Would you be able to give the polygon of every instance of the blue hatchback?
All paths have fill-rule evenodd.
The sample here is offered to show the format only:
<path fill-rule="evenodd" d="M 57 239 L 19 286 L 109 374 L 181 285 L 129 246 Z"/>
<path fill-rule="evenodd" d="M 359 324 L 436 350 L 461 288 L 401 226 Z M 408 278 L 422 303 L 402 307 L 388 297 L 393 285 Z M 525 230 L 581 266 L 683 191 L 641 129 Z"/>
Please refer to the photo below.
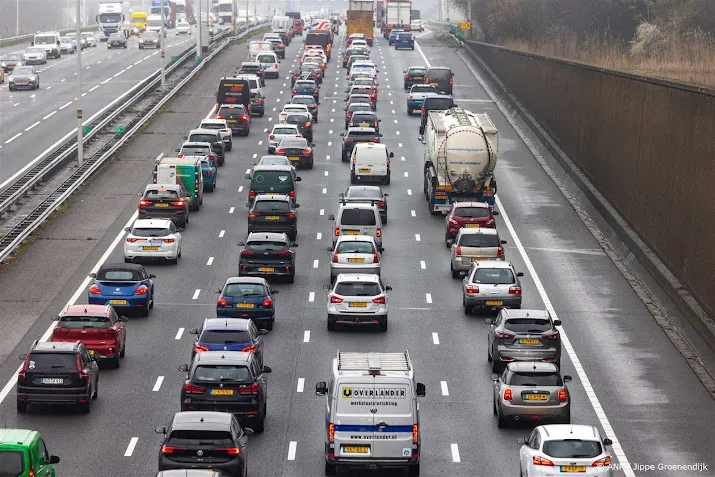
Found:
<path fill-rule="evenodd" d="M 201 163 L 202 173 L 204 185 L 205 190 L 212 192 L 216 189 L 217 170 L 217 166 L 215 160 L 212 156 L 205 156 L 201 158 Z"/>
<path fill-rule="evenodd" d="M 220 294 L 217 303 L 217 317 L 252 319 L 259 328 L 273 329 L 275 318 L 274 296 L 279 291 L 272 288 L 266 279 L 261 277 L 230 277 L 222 288 L 215 291 Z"/>
<path fill-rule="evenodd" d="M 316 82 L 312 80 L 297 80 L 294 85 L 292 91 L 292 96 L 300 95 L 304 95 L 313 96 L 318 103 L 319 99 L 319 88 Z"/>
<path fill-rule="evenodd" d="M 409 49 L 414 50 L 414 39 L 411 33 L 407 32 L 401 32 L 397 34 L 397 35 L 394 41 L 395 50 L 400 49 Z"/>
<path fill-rule="evenodd" d="M 155 275 L 149 274 L 142 265 L 128 263 L 109 263 L 101 266 L 97 273 L 92 273 L 88 276 L 94 279 L 88 291 L 88 304 L 110 305 L 116 309 L 120 315 L 133 310 L 138 310 L 142 316 L 147 316 L 154 303 L 154 283 Z"/>
<path fill-rule="evenodd" d="M 193 347 L 191 356 L 192 361 L 197 352 L 206 351 L 232 351 L 251 352 L 255 354 L 261 366 L 263 365 L 263 335 L 267 334 L 268 330 L 259 330 L 252 321 L 248 319 L 226 318 L 210 318 L 205 320 L 201 328 L 190 330 L 190 334 L 198 335 Z"/>

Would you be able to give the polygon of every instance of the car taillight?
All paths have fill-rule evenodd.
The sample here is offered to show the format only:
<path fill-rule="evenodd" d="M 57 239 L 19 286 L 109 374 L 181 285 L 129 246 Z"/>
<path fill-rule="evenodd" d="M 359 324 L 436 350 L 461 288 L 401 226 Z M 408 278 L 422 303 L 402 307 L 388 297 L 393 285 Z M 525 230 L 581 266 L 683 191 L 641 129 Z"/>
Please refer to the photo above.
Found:
<path fill-rule="evenodd" d="M 344 141 L 347 142 L 354 142 L 354 139 L 350 138 L 345 138 Z"/>
<path fill-rule="evenodd" d="M 375 298 L 371 301 L 376 304 L 386 304 L 386 300 L 384 296 L 380 296 L 380 297 Z"/>
<path fill-rule="evenodd" d="M 194 352 L 208 351 L 210 350 L 206 347 L 198 344 L 195 344 L 194 348 Z"/>
<path fill-rule="evenodd" d="M 245 114 L 244 114 L 240 116 L 240 119 L 245 120 L 249 119 L 247 118 L 249 117 Z"/>
<path fill-rule="evenodd" d="M 508 388 L 506 390 L 505 388 L 503 395 L 503 399 L 507 401 L 511 401 L 513 399 L 512 390 Z"/>
<path fill-rule="evenodd" d="M 179 450 L 186 450 L 185 448 L 181 448 L 170 446 L 163 445 L 161 449 L 162 454 L 172 454 L 174 451 Z"/>
<path fill-rule="evenodd" d="M 175 239 L 171 238 L 165 238 L 161 240 L 164 242 L 162 243 L 174 243 L 175 241 Z"/>
<path fill-rule="evenodd" d="M 338 253 L 336 252 L 333 253 L 332 263 L 339 263 L 338 258 Z"/>
<path fill-rule="evenodd" d="M 208 170 L 205 172 L 208 177 L 211 177 L 212 175 L 212 171 L 210 170 Z"/>
<path fill-rule="evenodd" d="M 449 82 L 451 86 L 452 84 L 453 86 L 453 78 L 450 78 Z"/>
<path fill-rule="evenodd" d="M 278 64 L 274 64 L 274 68 L 278 69 L 279 67 L 279 65 Z"/>
<path fill-rule="evenodd" d="M 313 151 L 309 149 L 303 149 L 301 152 L 301 154 L 306 155 L 310 154 Z"/>
<path fill-rule="evenodd" d="M 410 79 L 410 75 L 409 74 L 405 74 L 405 79 Z"/>
<path fill-rule="evenodd" d="M 610 456 L 607 456 L 603 458 L 596 461 L 592 464 L 592 467 L 607 467 L 611 466 L 612 461 Z"/>
<path fill-rule="evenodd" d="M 190 381 L 185 381 L 184 391 L 187 393 L 192 394 L 200 394 L 205 392 L 206 388 L 192 384 Z"/>
<path fill-rule="evenodd" d="M 141 199 L 139 202 L 139 206 L 149 206 L 153 203 L 149 200 Z"/>
<path fill-rule="evenodd" d="M 33 467 L 30 467 L 30 468 L 28 472 L 28 477 L 35 477 L 35 475 L 36 475 Z"/>
<path fill-rule="evenodd" d="M 290 256 L 291 254 L 292 253 L 288 250 L 281 250 L 283 251 L 279 251 L 278 254 L 280 256 Z"/>
<path fill-rule="evenodd" d="M 88 374 L 84 369 L 82 365 L 81 360 L 79 355 L 77 355 L 76 358 L 76 363 L 77 369 L 79 373 L 80 379 L 86 379 L 88 376 Z"/>
<path fill-rule="evenodd" d="M 247 250 L 245 249 L 241 251 L 241 256 L 245 256 L 244 257 L 248 256 L 252 256 L 256 253 L 252 250 Z"/>
<path fill-rule="evenodd" d="M 516 295 L 521 295 L 521 287 L 519 286 L 511 286 L 509 289 L 509 294 Z"/>
<path fill-rule="evenodd" d="M 134 295 L 146 295 L 148 291 L 148 288 L 144 285 L 140 285 L 134 293 Z"/>
<path fill-rule="evenodd" d="M 29 367 L 29 362 L 30 356 L 28 355 L 24 361 L 22 369 L 18 372 L 18 378 L 24 378 L 25 374 Z"/>
<path fill-rule="evenodd" d="M 376 99 L 376 94 L 372 93 L 374 94 L 370 94 L 370 98 L 372 99 Z"/>
<path fill-rule="evenodd" d="M 90 294 L 94 294 L 96 295 L 101 294 L 101 291 L 97 284 L 95 284 L 91 286 L 89 290 Z"/>
<path fill-rule="evenodd" d="M 244 395 L 249 394 L 258 394 L 260 390 L 259 386 L 257 383 L 253 383 L 249 386 L 245 386 L 238 389 L 238 394 Z"/>
<path fill-rule="evenodd" d="M 559 402 L 566 402 L 568 398 L 567 392 L 565 388 L 564 390 L 563 388 L 558 390 L 558 398 Z"/>
<path fill-rule="evenodd" d="M 335 431 L 334 424 L 331 422 L 328 427 L 328 434 L 329 444 L 334 444 L 334 437 Z"/>
<path fill-rule="evenodd" d="M 497 256 L 499 257 L 503 257 L 504 255 L 504 248 L 500 246 L 497 250 Z"/>
<path fill-rule="evenodd" d="M 450 225 L 454 225 L 458 226 L 459 224 L 459 222 L 453 218 L 452 217 L 448 217 L 448 222 Z"/>
<path fill-rule="evenodd" d="M 274 140 L 275 139 L 275 135 L 271 134 L 268 139 L 270 140 Z"/>
<path fill-rule="evenodd" d="M 224 119 L 223 115 L 219 114 L 217 114 L 215 118 L 218 119 Z"/>
<path fill-rule="evenodd" d="M 495 337 L 498 339 L 513 339 L 514 337 L 514 335 L 510 333 L 508 333 L 498 330 L 496 330 L 495 333 Z"/>
<path fill-rule="evenodd" d="M 424 115 L 426 111 L 424 107 L 422 107 L 421 110 L 421 114 Z"/>
<path fill-rule="evenodd" d="M 461 247 L 459 246 L 458 245 L 455 249 L 455 256 L 461 256 Z"/>
<path fill-rule="evenodd" d="M 304 127 L 307 128 L 311 127 L 311 122 L 307 122 Z"/>
<path fill-rule="evenodd" d="M 373 254 L 373 262 L 374 264 L 379 263 L 379 255 L 377 251 L 376 250 Z"/>
<path fill-rule="evenodd" d="M 244 347 L 241 351 L 244 352 L 249 352 L 255 354 L 256 354 L 257 350 L 256 346 L 254 345 Z"/>
<path fill-rule="evenodd" d="M 319 94 L 319 90 L 317 89 L 315 89 L 313 93 L 314 94 Z M 317 108 L 317 105 L 316 106 Z"/>
<path fill-rule="evenodd" d="M 255 218 L 261 215 L 259 214 L 261 213 L 256 212 L 249 212 L 249 218 Z"/>
<path fill-rule="evenodd" d="M 295 212 L 290 212 L 285 214 L 289 219 L 294 219 L 296 216 Z"/>
<path fill-rule="evenodd" d="M 553 466 L 553 462 L 549 460 L 539 456 L 533 456 L 532 458 L 532 462 L 534 465 L 547 466 Z"/>
<path fill-rule="evenodd" d="M 251 189 L 250 191 L 249 189 L 249 198 L 255 198 L 255 191 Z"/>
<path fill-rule="evenodd" d="M 218 450 L 222 450 L 226 451 L 228 455 L 240 455 L 241 453 L 240 448 L 226 448 L 224 449 L 215 449 Z"/>
<path fill-rule="evenodd" d="M 297 95 L 297 90 L 295 89 L 293 89 L 292 92 L 293 95 Z"/>
<path fill-rule="evenodd" d="M 343 299 L 334 295 L 331 295 L 330 298 L 330 303 L 337 304 L 339 304 L 343 302 Z"/>
<path fill-rule="evenodd" d="M 183 153 L 179 153 L 177 156 L 177 157 L 182 158 L 184 157 L 184 154 Z"/>
<path fill-rule="evenodd" d="M 179 207 L 183 207 L 185 204 L 186 203 L 182 200 L 177 200 L 179 201 L 172 201 L 171 204 L 172 206 Z"/>
<path fill-rule="evenodd" d="M 479 292 L 479 287 L 474 286 L 470 286 L 466 289 L 466 293 L 471 294 L 478 294 Z"/>
<path fill-rule="evenodd" d="M 277 149 L 276 151 L 275 149 L 275 154 L 277 155 L 281 155 L 285 154 L 285 150 L 281 149 Z"/>
<path fill-rule="evenodd" d="M 377 228 L 376 231 L 376 237 L 381 237 L 382 230 L 380 229 L 382 228 Z"/>
<path fill-rule="evenodd" d="M 127 237 L 126 241 L 129 243 L 134 243 L 138 241 L 139 239 L 137 238 Z"/>
<path fill-rule="evenodd" d="M 560 335 L 559 330 L 554 331 L 550 333 L 544 334 L 540 337 L 544 340 L 552 341 L 555 340 L 559 339 Z"/>
<path fill-rule="evenodd" d="M 425 84 L 428 84 L 429 82 L 429 77 L 425 77 Z"/>
<path fill-rule="evenodd" d="M 255 102 L 258 103 L 262 103 L 262 99 L 256 99 Z"/>
<path fill-rule="evenodd" d="M 220 306 L 226 306 L 228 305 L 227 301 L 223 298 L 219 298 L 217 302 L 217 305 Z"/>
<path fill-rule="evenodd" d="M 291 199 L 295 199 L 296 195 L 295 197 L 295 192 L 296 191 L 292 190 L 289 192 L 289 196 Z"/>
<path fill-rule="evenodd" d="M 413 445 L 417 445 L 419 441 L 419 425 L 417 424 L 413 424 L 412 429 L 412 443 Z"/>
<path fill-rule="evenodd" d="M 264 300 L 262 304 L 263 307 L 268 307 L 272 306 L 272 299 L 268 298 Z"/>

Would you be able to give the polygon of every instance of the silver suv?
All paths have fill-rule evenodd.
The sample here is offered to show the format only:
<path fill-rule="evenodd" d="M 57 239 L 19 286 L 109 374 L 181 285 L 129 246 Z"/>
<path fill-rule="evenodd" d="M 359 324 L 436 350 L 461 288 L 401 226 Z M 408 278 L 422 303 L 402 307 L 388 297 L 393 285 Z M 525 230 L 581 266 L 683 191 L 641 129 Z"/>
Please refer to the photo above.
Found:
<path fill-rule="evenodd" d="M 520 279 L 525 274 L 516 271 L 511 263 L 507 261 L 487 260 L 473 262 L 462 284 L 464 314 L 470 314 L 474 309 L 485 310 L 491 310 L 500 309 L 505 307 L 519 309 L 522 302 L 522 291 Z"/>
<path fill-rule="evenodd" d="M 496 229 L 486 228 L 460 228 L 454 242 L 451 247 L 451 272 L 453 278 L 458 278 L 469 270 L 473 262 L 483 260 L 505 260 L 503 245 L 507 243 L 505 240 L 501 240 Z"/>
<path fill-rule="evenodd" d="M 329 331 L 335 331 L 335 324 L 366 325 L 379 324 L 381 331 L 387 331 L 388 307 L 388 301 L 387 292 L 393 289 L 389 286 L 384 286 L 380 277 L 374 274 L 339 274 L 332 286 L 323 287 L 330 292 L 327 301 L 327 312 L 328 316 L 327 327 Z"/>
<path fill-rule="evenodd" d="M 330 265 L 331 283 L 340 273 L 350 273 L 371 274 L 380 275 L 381 271 L 381 255 L 376 244 L 371 236 L 361 235 L 343 236 L 338 237 L 336 245 L 332 251 L 332 259 Z"/>

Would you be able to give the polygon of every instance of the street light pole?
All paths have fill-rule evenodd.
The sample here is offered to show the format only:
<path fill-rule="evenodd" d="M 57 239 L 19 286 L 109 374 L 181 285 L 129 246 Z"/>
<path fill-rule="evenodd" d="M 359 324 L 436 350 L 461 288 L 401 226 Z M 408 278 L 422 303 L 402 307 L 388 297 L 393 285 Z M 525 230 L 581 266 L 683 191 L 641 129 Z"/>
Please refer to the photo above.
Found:
<path fill-rule="evenodd" d="M 202 13 L 201 8 L 202 0 L 198 0 L 198 19 L 196 23 L 197 25 L 197 42 L 196 53 L 197 61 L 201 57 L 202 53 L 202 45 L 201 41 L 202 33 Z M 208 19 L 208 12 L 207 17 Z"/>
<path fill-rule="evenodd" d="M 161 91 L 164 92 L 166 88 L 165 73 L 165 13 L 165 9 L 164 0 L 161 0 L 161 8 L 160 12 L 162 23 L 161 21 L 160 38 L 160 44 L 161 52 L 160 50 L 161 72 Z"/>
<path fill-rule="evenodd" d="M 233 0 L 232 3 L 232 35 L 235 34 L 236 30 L 236 18 L 238 14 L 237 5 L 237 0 Z"/>
<path fill-rule="evenodd" d="M 16 3 L 16 36 L 20 36 L 20 31 L 19 12 L 19 0 L 17 0 Z"/>
<path fill-rule="evenodd" d="M 82 74 L 81 51 L 81 43 L 82 39 L 81 34 L 81 0 L 77 0 L 76 11 L 76 40 L 79 48 L 76 53 L 77 63 L 77 97 L 76 102 L 77 124 L 77 151 L 78 167 L 81 167 L 83 163 L 83 113 L 81 104 L 82 98 L 81 76 Z"/>

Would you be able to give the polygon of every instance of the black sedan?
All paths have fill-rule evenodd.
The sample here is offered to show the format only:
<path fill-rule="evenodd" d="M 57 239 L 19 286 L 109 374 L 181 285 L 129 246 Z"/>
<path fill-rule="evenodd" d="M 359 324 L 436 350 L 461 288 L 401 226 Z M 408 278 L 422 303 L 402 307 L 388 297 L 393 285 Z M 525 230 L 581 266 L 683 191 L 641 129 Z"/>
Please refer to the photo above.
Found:
<path fill-rule="evenodd" d="M 366 112 L 364 111 L 373 112 L 374 110 L 370 103 L 354 103 L 346 105 L 345 112 L 345 129 L 348 129 L 348 125 L 350 121 L 353 114 L 357 112 Z"/>
<path fill-rule="evenodd" d="M 285 118 L 285 123 L 289 124 L 293 124 L 297 126 L 302 136 L 307 139 L 308 143 L 313 143 L 313 125 L 311 121 L 311 117 L 309 113 L 305 113 L 295 112 L 296 113 L 291 113 Z"/>
<path fill-rule="evenodd" d="M 318 114 L 319 110 L 318 105 L 318 100 L 314 96 L 310 95 L 297 95 L 292 97 L 291 104 L 299 104 L 307 106 L 309 112 L 313 115 L 313 119 L 316 124 L 318 121 Z"/>
<path fill-rule="evenodd" d="M 364 127 L 358 127 L 356 128 L 348 128 L 347 133 L 341 133 L 340 136 L 343 137 L 342 148 L 342 162 L 348 162 L 349 159 L 356 144 L 361 143 L 379 143 L 381 135 L 376 132 L 374 128 Z"/>
<path fill-rule="evenodd" d="M 276 149 L 275 154 L 289 157 L 289 160 L 298 168 L 303 168 L 312 169 L 314 161 L 313 150 L 314 144 L 309 143 L 306 138 L 284 138 L 279 144 Z"/>
<path fill-rule="evenodd" d="M 239 242 L 238 245 L 244 247 L 240 253 L 239 262 L 239 276 L 258 276 L 266 278 L 273 277 L 287 278 L 288 282 L 293 284 L 295 277 L 295 251 L 291 248 L 298 247 L 297 243 L 292 243 L 285 233 L 254 233 L 249 235 L 246 242 Z"/>
<path fill-rule="evenodd" d="M 286 233 L 291 240 L 295 240 L 297 235 L 297 221 L 296 210 L 300 204 L 292 205 L 292 199 L 287 195 L 269 195 L 259 194 L 255 198 L 252 204 L 246 204 L 249 208 L 248 221 L 248 232 L 269 232 Z"/>
<path fill-rule="evenodd" d="M 109 36 L 107 43 L 107 49 L 118 48 L 122 48 L 127 49 L 127 40 L 125 36 L 121 33 L 114 33 Z"/>

